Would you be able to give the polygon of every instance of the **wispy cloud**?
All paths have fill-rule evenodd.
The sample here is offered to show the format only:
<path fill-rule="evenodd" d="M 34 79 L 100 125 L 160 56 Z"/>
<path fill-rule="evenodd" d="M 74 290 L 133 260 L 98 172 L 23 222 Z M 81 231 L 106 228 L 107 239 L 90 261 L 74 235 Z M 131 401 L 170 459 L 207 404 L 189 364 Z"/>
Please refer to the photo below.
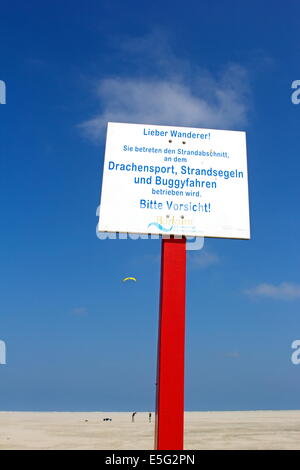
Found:
<path fill-rule="evenodd" d="M 230 64 L 225 67 L 222 72 L 214 76 L 196 64 L 176 58 L 164 42 L 155 37 L 156 53 L 149 58 L 149 51 L 153 50 L 153 37 L 141 38 L 139 46 L 131 43 L 127 48 L 127 57 L 139 56 L 135 72 L 122 77 L 114 76 L 103 78 L 97 82 L 96 93 L 99 100 L 99 113 L 79 125 L 86 135 L 97 141 L 102 134 L 108 121 L 198 127 L 231 128 L 244 126 L 247 121 L 249 89 L 247 71 L 238 64 Z M 141 55 L 145 63 L 151 58 L 151 70 L 145 70 Z"/>
<path fill-rule="evenodd" d="M 276 299 L 285 300 L 293 300 L 300 299 L 300 284 L 295 284 L 287 282 L 282 282 L 281 284 L 275 285 L 267 283 L 263 283 L 256 286 L 252 288 L 244 290 L 244 293 L 252 297 L 260 297 Z"/>
<path fill-rule="evenodd" d="M 201 253 L 194 254 L 188 254 L 188 258 L 189 262 L 191 268 L 195 269 L 200 268 L 198 269 L 203 269 L 208 267 L 212 265 L 218 264 L 220 261 L 220 259 L 218 255 L 210 252 L 201 251 Z"/>
<path fill-rule="evenodd" d="M 227 352 L 225 353 L 225 357 L 234 359 L 238 359 L 240 357 L 240 353 L 237 351 L 233 351 L 231 352 Z"/>
<path fill-rule="evenodd" d="M 80 316 L 87 315 L 88 313 L 88 311 L 86 307 L 76 307 L 78 308 L 74 308 L 71 310 L 71 314 L 75 316 Z"/>

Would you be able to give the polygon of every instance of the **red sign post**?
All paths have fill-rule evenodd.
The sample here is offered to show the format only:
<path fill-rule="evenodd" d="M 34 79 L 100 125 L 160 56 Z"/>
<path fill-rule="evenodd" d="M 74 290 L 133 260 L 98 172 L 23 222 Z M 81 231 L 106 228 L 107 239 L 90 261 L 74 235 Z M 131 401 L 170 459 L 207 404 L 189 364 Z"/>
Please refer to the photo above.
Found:
<path fill-rule="evenodd" d="M 160 295 L 160 311 L 158 345 L 157 382 L 155 437 L 155 449 L 162 450 L 183 450 L 184 422 L 184 356 L 185 334 L 185 301 L 186 279 L 186 241 L 185 237 L 178 239 L 173 237 L 162 240 L 161 274 Z"/>

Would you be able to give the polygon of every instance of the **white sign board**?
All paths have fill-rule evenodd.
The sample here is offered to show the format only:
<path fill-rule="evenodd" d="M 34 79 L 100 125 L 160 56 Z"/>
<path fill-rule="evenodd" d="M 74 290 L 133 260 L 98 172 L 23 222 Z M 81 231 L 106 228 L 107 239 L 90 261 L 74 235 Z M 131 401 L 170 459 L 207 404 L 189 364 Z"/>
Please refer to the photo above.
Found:
<path fill-rule="evenodd" d="M 246 142 L 245 132 L 136 124 L 108 123 L 101 198 L 98 231 L 103 232 L 123 232 L 128 233 L 197 236 L 245 239 L 250 239 Z"/>

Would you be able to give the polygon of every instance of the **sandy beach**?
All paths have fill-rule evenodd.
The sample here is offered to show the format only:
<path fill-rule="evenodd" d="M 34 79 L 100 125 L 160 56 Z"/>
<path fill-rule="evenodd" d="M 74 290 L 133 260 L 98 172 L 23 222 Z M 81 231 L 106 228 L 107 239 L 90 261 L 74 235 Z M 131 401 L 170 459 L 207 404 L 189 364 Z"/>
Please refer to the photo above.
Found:
<path fill-rule="evenodd" d="M 0 449 L 92 449 L 135 450 L 142 449 L 149 450 L 153 449 L 154 431 L 154 414 L 152 411 L 152 423 L 148 422 L 148 413 L 137 412 L 134 423 L 131 422 L 131 413 L 126 412 L 0 412 Z M 185 412 L 185 449 L 189 450 L 214 449 L 300 449 L 300 410 L 295 411 L 257 411 L 235 412 Z M 113 421 L 102 421 L 107 417 Z"/>

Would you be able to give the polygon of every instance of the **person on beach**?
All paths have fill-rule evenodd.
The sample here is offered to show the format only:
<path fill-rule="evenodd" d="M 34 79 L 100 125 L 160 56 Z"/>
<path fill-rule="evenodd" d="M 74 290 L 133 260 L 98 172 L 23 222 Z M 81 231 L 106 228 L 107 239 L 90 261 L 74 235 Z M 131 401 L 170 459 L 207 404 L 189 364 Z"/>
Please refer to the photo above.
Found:
<path fill-rule="evenodd" d="M 151 419 L 152 415 L 150 411 L 149 413 L 149 423 L 151 423 Z"/>
<path fill-rule="evenodd" d="M 136 413 L 135 411 L 133 414 L 132 412 L 132 422 L 134 422 Z"/>

